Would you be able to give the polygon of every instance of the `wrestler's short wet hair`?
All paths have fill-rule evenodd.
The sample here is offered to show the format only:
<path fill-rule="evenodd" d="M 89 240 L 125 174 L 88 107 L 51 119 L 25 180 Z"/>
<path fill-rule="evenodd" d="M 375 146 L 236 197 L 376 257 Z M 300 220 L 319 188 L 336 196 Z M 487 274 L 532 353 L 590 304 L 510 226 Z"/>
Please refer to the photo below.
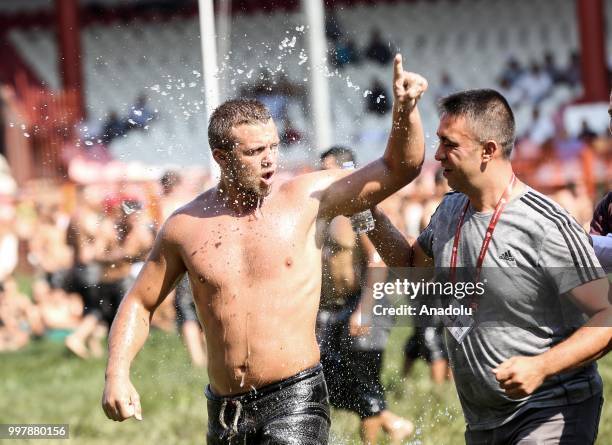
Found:
<path fill-rule="evenodd" d="M 506 99 L 498 92 L 492 89 L 474 89 L 455 93 L 441 99 L 438 104 L 439 116 L 465 117 L 473 133 L 480 142 L 492 140 L 498 143 L 502 148 L 503 157 L 509 158 L 515 143 L 515 121 L 513 112 Z"/>
<path fill-rule="evenodd" d="M 230 150 L 234 147 L 236 142 L 232 135 L 232 128 L 240 125 L 259 124 L 266 124 L 271 118 L 270 112 L 260 101 L 248 99 L 236 99 L 227 101 L 222 104 L 215 109 L 209 121 L 208 132 L 209 145 L 211 150 L 217 148 L 226 150 Z"/>

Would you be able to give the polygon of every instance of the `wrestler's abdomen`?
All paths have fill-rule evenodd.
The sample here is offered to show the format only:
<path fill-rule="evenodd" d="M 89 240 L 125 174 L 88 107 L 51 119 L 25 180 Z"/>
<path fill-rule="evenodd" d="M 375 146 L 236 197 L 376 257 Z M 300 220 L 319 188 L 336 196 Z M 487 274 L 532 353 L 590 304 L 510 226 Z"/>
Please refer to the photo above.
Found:
<path fill-rule="evenodd" d="M 197 309 L 204 328 L 207 342 L 210 381 L 214 391 L 224 395 L 241 393 L 291 376 L 319 362 L 319 352 L 314 331 L 321 283 L 321 256 L 311 233 L 296 225 L 271 222 L 246 229 L 226 224 L 208 232 L 206 239 L 197 240 L 190 252 L 185 252 Z M 285 215 L 283 223 L 290 219 Z"/>

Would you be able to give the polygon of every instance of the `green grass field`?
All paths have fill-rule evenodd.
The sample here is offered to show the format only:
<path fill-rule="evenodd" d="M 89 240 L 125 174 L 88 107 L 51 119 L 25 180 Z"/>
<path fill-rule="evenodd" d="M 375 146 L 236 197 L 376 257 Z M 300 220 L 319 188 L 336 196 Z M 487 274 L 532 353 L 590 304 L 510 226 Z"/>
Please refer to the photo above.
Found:
<path fill-rule="evenodd" d="M 133 366 L 132 379 L 141 396 L 143 409 L 144 422 L 131 421 L 116 423 L 106 419 L 100 407 L 105 361 L 101 360 L 84 362 L 68 355 L 62 344 L 41 341 L 35 342 L 24 351 L 0 355 L 0 423 L 68 423 L 70 427 L 70 443 L 132 445 L 147 444 L 205 444 L 206 409 L 203 389 L 208 377 L 204 371 L 195 371 L 190 367 L 185 349 L 177 336 L 154 332 Z M 383 377 L 391 410 L 413 419 L 417 426 L 417 434 L 410 443 L 428 445 L 463 444 L 464 423 L 453 384 L 435 388 L 430 382 L 427 368 L 423 362 L 419 362 L 411 377 L 405 381 L 399 376 L 401 344 L 409 333 L 409 328 L 395 328 L 386 354 L 386 364 Z M 334 411 L 330 444 L 358 444 L 358 417 L 345 412 Z M 612 425 L 605 420 L 612 418 L 612 403 L 606 403 L 600 424 L 599 445 L 612 443 Z M 612 400 L 612 354 L 600 362 L 600 371 L 606 384 L 606 400 Z M 44 440 L 45 444 L 66 444 L 65 440 Z M 14 441 L 13 443 L 42 443 L 39 441 Z"/>

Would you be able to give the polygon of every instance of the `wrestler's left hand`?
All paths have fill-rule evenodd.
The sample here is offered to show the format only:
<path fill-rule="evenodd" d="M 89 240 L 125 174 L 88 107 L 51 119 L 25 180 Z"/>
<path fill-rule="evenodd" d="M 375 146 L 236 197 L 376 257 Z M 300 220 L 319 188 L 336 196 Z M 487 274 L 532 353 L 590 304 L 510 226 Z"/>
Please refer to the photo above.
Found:
<path fill-rule="evenodd" d="M 528 357 L 524 356 L 515 356 L 507 360 L 493 370 L 495 377 L 500 384 L 500 386 L 509 397 L 515 399 L 525 397 L 533 393 L 544 382 L 546 375 L 544 364 L 542 360 L 539 356 Z"/>

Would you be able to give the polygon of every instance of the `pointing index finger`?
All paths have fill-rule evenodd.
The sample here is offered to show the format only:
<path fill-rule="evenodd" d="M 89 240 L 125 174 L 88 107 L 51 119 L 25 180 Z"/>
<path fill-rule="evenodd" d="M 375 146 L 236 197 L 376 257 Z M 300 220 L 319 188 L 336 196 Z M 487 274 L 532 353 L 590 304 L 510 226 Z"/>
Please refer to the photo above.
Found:
<path fill-rule="evenodd" d="M 394 59 L 394 78 L 395 80 L 399 79 L 403 72 L 402 55 L 398 53 L 396 55 Z"/>

